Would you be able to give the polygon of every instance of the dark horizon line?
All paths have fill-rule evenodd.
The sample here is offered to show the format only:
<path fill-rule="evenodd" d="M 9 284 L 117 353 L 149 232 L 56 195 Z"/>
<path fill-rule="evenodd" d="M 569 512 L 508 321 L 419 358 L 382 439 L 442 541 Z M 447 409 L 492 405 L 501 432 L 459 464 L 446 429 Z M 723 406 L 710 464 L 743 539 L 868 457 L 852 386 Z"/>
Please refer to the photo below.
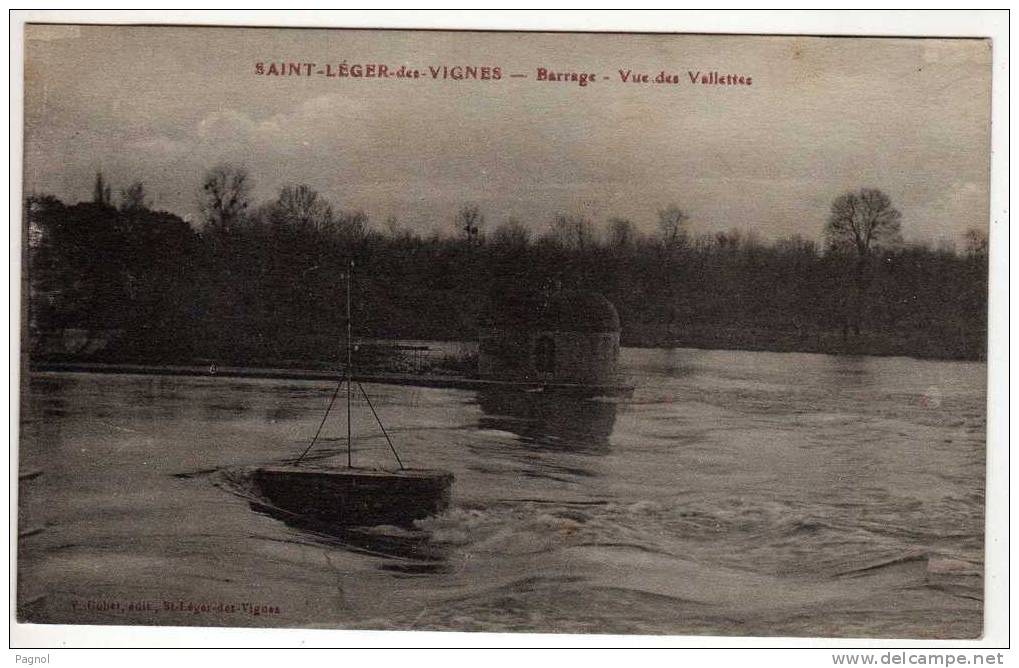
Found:
<path fill-rule="evenodd" d="M 652 238 L 657 237 L 654 227 L 658 224 L 651 222 L 649 231 L 645 229 L 634 219 L 624 215 L 606 214 L 601 219 L 561 209 L 547 215 L 544 222 L 529 224 L 523 219 L 509 215 L 490 225 L 487 230 L 492 231 L 512 220 L 520 223 L 537 238 L 546 230 L 557 215 L 579 215 L 590 222 L 592 231 L 603 232 L 612 220 L 619 219 L 629 222 L 637 233 L 637 237 Z M 687 230 L 685 236 L 692 239 L 717 237 L 717 235 L 735 232 L 749 232 L 758 237 L 757 241 L 774 242 L 798 238 L 824 245 L 824 233 L 813 233 L 795 232 L 783 235 L 771 234 L 762 234 L 753 226 L 744 224 L 740 226 L 733 225 L 713 231 L 703 231 Z M 934 237 L 902 237 L 901 246 L 922 246 L 926 244 L 933 248 L 943 241 L 955 242 L 964 239 L 969 232 L 989 232 L 989 222 L 983 227 L 971 227 L 962 232 Z M 450 220 L 444 225 L 435 224 L 429 229 L 419 229 L 415 226 L 403 226 L 423 240 L 433 237 L 444 238 L 456 238 L 460 236 L 455 230 L 447 234 L 442 233 L 447 227 L 456 225 L 452 218 L 456 216 L 457 209 L 450 214 Z M 201 232 L 205 225 L 194 217 L 195 210 L 182 214 L 175 210 L 145 206 L 149 211 L 173 215 L 185 222 L 196 232 Z M 333 214 L 355 213 L 364 214 L 368 222 L 367 228 L 380 232 L 387 232 L 378 225 L 372 226 L 370 221 L 385 221 L 385 218 L 376 218 L 367 210 L 355 207 L 349 208 L 337 207 Z M 52 196 L 66 206 L 96 202 L 86 198 L 72 204 L 52 193 L 39 190 L 22 194 L 24 199 L 31 197 Z M 246 211 L 253 211 L 264 205 L 274 203 L 274 199 L 253 201 Z M 322 192 L 311 189 L 332 207 L 334 203 Z M 475 204 L 465 199 L 459 206 Z M 109 207 L 120 210 L 120 206 L 110 203 Z M 288 185 L 294 186 L 307 185 L 295 182 Z M 674 205 L 682 209 L 674 201 L 664 206 Z M 824 220 L 817 224 L 823 228 Z"/>

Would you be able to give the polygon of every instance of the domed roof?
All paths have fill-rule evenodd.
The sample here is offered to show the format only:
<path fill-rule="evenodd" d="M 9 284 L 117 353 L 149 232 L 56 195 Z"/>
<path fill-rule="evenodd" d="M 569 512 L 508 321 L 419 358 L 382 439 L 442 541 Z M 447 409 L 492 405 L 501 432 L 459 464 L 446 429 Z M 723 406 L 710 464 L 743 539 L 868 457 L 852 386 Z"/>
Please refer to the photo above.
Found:
<path fill-rule="evenodd" d="M 540 324 L 542 328 L 559 331 L 584 332 L 616 332 L 620 330 L 620 321 L 616 310 L 610 301 L 599 293 L 591 291 L 568 290 L 555 293 L 540 316 Z"/>

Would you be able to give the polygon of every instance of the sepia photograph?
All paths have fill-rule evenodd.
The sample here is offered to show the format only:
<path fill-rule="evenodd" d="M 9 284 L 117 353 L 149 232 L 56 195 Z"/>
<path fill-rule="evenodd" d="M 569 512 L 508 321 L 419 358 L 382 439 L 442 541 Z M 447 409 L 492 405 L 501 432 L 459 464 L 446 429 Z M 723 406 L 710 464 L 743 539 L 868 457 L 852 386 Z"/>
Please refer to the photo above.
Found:
<path fill-rule="evenodd" d="M 20 403 L 17 416 L 14 611 L 18 624 L 811 638 L 980 639 L 985 629 L 992 68 L 992 39 L 966 36 L 854 36 L 109 24 L 53 21 L 24 24 L 23 158 L 20 226 Z"/>

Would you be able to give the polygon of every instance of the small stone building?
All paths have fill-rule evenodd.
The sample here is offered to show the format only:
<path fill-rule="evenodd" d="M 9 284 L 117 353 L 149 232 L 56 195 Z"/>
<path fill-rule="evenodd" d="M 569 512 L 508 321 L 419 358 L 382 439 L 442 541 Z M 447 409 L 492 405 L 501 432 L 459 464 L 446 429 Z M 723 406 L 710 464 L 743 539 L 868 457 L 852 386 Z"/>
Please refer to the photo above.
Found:
<path fill-rule="evenodd" d="M 494 300 L 482 316 L 479 345 L 479 373 L 484 378 L 590 384 L 611 383 L 616 373 L 620 334 L 619 317 L 613 305 L 600 293 L 585 291 L 560 291 L 544 298 Z"/>

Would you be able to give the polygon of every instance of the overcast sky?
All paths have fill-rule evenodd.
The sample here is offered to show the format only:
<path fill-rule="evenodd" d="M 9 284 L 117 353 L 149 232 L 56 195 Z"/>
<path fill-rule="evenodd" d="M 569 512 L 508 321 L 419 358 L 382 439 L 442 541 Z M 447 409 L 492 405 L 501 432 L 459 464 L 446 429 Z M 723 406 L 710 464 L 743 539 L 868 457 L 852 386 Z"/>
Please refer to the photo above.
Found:
<path fill-rule="evenodd" d="M 159 208 L 195 217 L 198 184 L 205 169 L 224 161 L 245 165 L 255 179 L 255 200 L 269 199 L 286 183 L 307 183 L 340 207 L 364 209 L 377 224 L 391 214 L 423 232 L 449 227 L 460 202 L 479 203 L 490 227 L 512 216 L 539 230 L 557 211 L 586 214 L 600 224 L 612 216 L 628 217 L 648 232 L 655 228 L 656 211 L 674 202 L 689 213 L 694 232 L 747 228 L 767 239 L 796 234 L 818 238 L 832 198 L 844 191 L 865 186 L 885 189 L 903 214 L 903 235 L 914 240 L 958 239 L 967 228 L 986 226 L 988 214 L 990 43 L 976 40 L 941 40 L 297 30 L 186 28 L 28 26 L 26 35 L 25 190 L 54 194 L 67 202 L 89 199 L 95 172 L 101 169 L 119 189 L 142 179 Z M 374 62 L 420 68 L 427 78 L 416 80 L 256 76 L 258 61 L 314 62 L 317 66 Z M 499 66 L 502 81 L 432 80 L 427 66 Z M 598 74 L 591 86 L 536 81 L 538 67 Z M 623 84 L 618 69 L 679 74 L 679 85 Z M 691 85 L 687 71 L 752 76 L 752 86 Z"/>

